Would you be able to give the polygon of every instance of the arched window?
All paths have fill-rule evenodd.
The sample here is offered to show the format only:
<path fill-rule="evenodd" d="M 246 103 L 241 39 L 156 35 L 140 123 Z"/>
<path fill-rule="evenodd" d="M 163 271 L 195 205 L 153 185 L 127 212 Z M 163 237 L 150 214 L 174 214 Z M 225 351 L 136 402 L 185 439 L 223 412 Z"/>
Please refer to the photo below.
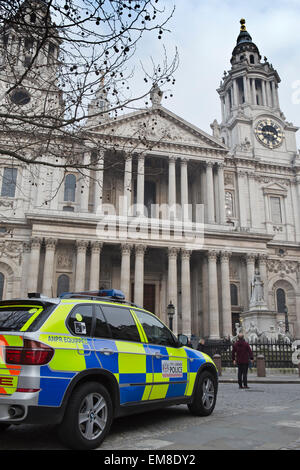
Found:
<path fill-rule="evenodd" d="M 253 64 L 254 64 L 255 60 L 254 59 L 254 55 L 251 54 L 250 57 L 250 63 Z"/>
<path fill-rule="evenodd" d="M 59 276 L 57 282 L 57 294 L 58 296 L 65 292 L 69 292 L 70 288 L 70 280 L 68 275 L 64 274 L 63 274 Z"/>
<path fill-rule="evenodd" d="M 284 311 L 286 304 L 286 295 L 284 289 L 280 288 L 278 290 L 277 288 L 276 294 L 277 312 L 280 313 L 284 313 Z"/>
<path fill-rule="evenodd" d="M 238 289 L 236 284 L 230 284 L 230 289 L 231 301 L 231 305 L 234 306 L 238 306 Z"/>
<path fill-rule="evenodd" d="M 0 272 L 0 300 L 4 299 L 3 298 L 4 286 L 4 281 L 5 279 L 3 273 Z"/>
<path fill-rule="evenodd" d="M 76 181 L 76 176 L 72 174 L 68 174 L 65 178 L 64 193 L 64 201 L 75 202 Z"/>
<path fill-rule="evenodd" d="M 225 211 L 227 218 L 235 217 L 234 216 L 234 208 L 233 193 L 230 191 L 226 191 L 225 194 Z"/>

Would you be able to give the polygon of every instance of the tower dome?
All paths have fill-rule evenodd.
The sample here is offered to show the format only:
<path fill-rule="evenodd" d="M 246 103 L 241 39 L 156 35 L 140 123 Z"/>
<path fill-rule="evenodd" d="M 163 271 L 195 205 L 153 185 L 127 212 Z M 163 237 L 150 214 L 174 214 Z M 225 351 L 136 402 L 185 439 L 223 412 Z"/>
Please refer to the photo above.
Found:
<path fill-rule="evenodd" d="M 252 40 L 252 38 L 246 28 L 246 20 L 242 18 L 240 21 L 241 26 L 240 31 L 235 48 L 233 49 L 231 61 L 232 65 L 248 60 L 249 64 L 254 64 L 260 62 L 261 58 L 258 47 L 256 45 Z"/>

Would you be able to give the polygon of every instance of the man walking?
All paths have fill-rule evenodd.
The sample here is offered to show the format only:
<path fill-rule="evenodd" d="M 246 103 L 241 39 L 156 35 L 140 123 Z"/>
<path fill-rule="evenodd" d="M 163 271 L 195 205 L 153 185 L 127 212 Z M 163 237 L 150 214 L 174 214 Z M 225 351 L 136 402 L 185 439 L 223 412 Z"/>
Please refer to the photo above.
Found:
<path fill-rule="evenodd" d="M 253 362 L 253 354 L 251 349 L 249 345 L 244 339 L 244 335 L 241 331 L 238 335 L 238 340 L 234 343 L 232 351 L 232 358 L 234 366 L 238 365 L 238 379 L 239 389 L 244 389 L 242 388 L 248 389 L 247 378 L 248 371 L 249 361 Z"/>

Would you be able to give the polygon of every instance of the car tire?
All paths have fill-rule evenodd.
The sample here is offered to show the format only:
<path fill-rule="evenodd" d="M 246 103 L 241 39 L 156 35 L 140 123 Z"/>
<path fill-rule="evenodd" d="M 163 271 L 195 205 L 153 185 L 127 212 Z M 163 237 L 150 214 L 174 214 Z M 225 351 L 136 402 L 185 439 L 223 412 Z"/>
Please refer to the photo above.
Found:
<path fill-rule="evenodd" d="M 62 422 L 58 428 L 58 434 L 63 444 L 72 449 L 79 450 L 89 450 L 98 448 L 108 433 L 113 419 L 113 407 L 111 399 L 107 390 L 103 385 L 97 382 L 87 382 L 77 387 L 73 392 L 68 402 L 65 414 Z"/>
<path fill-rule="evenodd" d="M 193 397 L 193 401 L 187 406 L 192 414 L 198 416 L 209 416 L 213 411 L 215 407 L 217 394 L 217 384 L 216 379 L 213 374 L 208 371 L 203 371 L 200 375 L 197 381 L 196 386 Z"/>

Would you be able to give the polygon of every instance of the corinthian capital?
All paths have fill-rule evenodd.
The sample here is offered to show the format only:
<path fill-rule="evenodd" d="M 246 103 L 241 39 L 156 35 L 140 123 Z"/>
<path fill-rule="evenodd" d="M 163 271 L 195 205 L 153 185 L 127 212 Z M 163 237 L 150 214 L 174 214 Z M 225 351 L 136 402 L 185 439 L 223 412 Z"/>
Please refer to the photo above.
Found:
<path fill-rule="evenodd" d="M 57 239 L 51 238 L 48 238 L 46 239 L 45 240 L 46 249 L 48 250 L 55 250 L 55 248 L 57 244 Z"/>
<path fill-rule="evenodd" d="M 121 247 L 122 255 L 127 255 L 131 253 L 132 245 L 125 243 L 126 244 L 122 244 Z"/>
<path fill-rule="evenodd" d="M 177 257 L 179 250 L 177 247 L 169 247 L 168 250 L 168 257 L 171 258 L 177 258 Z"/>
<path fill-rule="evenodd" d="M 209 250 L 207 254 L 208 258 L 208 260 L 215 260 L 215 261 L 217 260 L 218 252 L 217 250 Z"/>
<path fill-rule="evenodd" d="M 191 250 L 187 250 L 183 249 L 182 251 L 181 249 L 181 258 L 187 260 L 189 260 L 192 253 Z"/>
<path fill-rule="evenodd" d="M 220 258 L 221 262 L 228 262 L 232 254 L 231 252 L 226 250 L 222 250 L 221 252 L 220 250 Z"/>
<path fill-rule="evenodd" d="M 143 256 L 145 252 L 147 247 L 144 245 L 139 244 L 135 245 L 135 254 L 138 256 Z"/>
<path fill-rule="evenodd" d="M 86 251 L 87 247 L 89 242 L 85 240 L 77 240 L 76 243 L 77 250 L 78 252 L 82 252 Z"/>
<path fill-rule="evenodd" d="M 30 242 L 31 248 L 32 249 L 36 248 L 40 248 L 40 247 L 42 243 L 43 239 L 38 237 L 33 237 Z"/>
<path fill-rule="evenodd" d="M 100 253 L 103 246 L 103 243 L 99 241 L 95 241 L 91 243 L 91 246 L 92 252 L 96 253 Z"/>

